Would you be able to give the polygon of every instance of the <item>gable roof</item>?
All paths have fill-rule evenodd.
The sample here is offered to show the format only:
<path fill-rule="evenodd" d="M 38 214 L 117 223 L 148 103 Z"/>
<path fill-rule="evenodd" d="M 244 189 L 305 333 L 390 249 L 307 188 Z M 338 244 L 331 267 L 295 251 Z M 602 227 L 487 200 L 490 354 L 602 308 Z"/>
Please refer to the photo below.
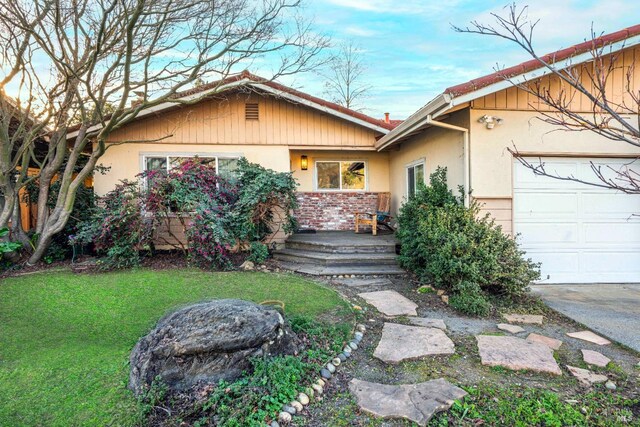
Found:
<path fill-rule="evenodd" d="M 389 133 L 380 139 L 377 144 L 377 149 L 381 150 L 399 140 L 427 125 L 430 120 L 439 116 L 454 108 L 486 95 L 511 87 L 515 84 L 522 83 L 542 77 L 551 72 L 537 59 L 532 59 L 521 63 L 446 89 Z M 561 69 L 587 62 L 593 59 L 592 53 L 595 48 L 608 47 L 606 54 L 613 53 L 640 44 L 640 24 L 633 26 L 544 55 L 540 59 Z"/>
<path fill-rule="evenodd" d="M 141 110 L 134 120 L 142 118 L 184 105 L 180 102 L 200 99 L 204 101 L 209 94 L 214 95 L 236 89 L 249 88 L 258 92 L 284 99 L 290 102 L 303 105 L 370 129 L 383 135 L 387 133 L 402 121 L 392 120 L 387 122 L 347 108 L 332 102 L 322 99 L 250 73 L 244 70 L 243 72 L 214 82 L 205 84 L 177 93 L 172 98 L 176 101 L 168 101 L 153 107 Z M 69 129 L 68 138 L 76 136 L 79 126 Z M 88 132 L 94 132 L 102 126 L 98 124 L 89 128 Z"/>

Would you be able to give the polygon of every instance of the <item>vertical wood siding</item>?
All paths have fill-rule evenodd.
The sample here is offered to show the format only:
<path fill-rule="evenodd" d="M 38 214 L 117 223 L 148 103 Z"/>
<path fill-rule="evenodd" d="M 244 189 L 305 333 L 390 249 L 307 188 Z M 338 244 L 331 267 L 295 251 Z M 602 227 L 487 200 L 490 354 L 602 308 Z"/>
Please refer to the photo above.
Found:
<path fill-rule="evenodd" d="M 374 147 L 375 135 L 374 131 L 329 115 L 302 105 L 292 103 L 269 96 L 245 95 L 232 95 L 227 99 L 207 100 L 195 105 L 182 107 L 134 122 L 114 132 L 111 136 L 109 142 L 135 141 L 148 143 L 173 144 L 280 145 L 312 146 L 361 147 Z M 259 120 L 245 120 L 245 106 L 247 102 L 259 103 Z"/>
<path fill-rule="evenodd" d="M 606 57 L 605 61 L 614 60 L 614 70 L 609 77 L 606 87 L 606 91 L 610 101 L 616 104 L 625 103 L 630 106 L 635 105 L 627 90 L 628 82 L 626 72 L 635 62 L 635 71 L 631 77 L 630 84 L 637 94 L 640 89 L 640 47 L 626 49 L 616 54 Z M 541 104 L 537 97 L 520 88 L 512 87 L 477 99 L 472 102 L 472 108 L 492 110 L 516 110 L 525 111 L 536 110 L 549 111 L 549 107 Z M 579 112 L 585 112 L 592 111 L 592 103 L 586 96 L 579 94 L 556 76 L 545 76 L 540 79 L 541 87 L 549 89 L 553 93 L 557 93 L 560 89 L 564 90 L 572 110 Z M 593 63 L 587 63 L 576 69 L 581 73 L 581 80 L 586 89 L 591 91 L 595 90 L 588 76 L 588 73 L 593 73 Z"/>

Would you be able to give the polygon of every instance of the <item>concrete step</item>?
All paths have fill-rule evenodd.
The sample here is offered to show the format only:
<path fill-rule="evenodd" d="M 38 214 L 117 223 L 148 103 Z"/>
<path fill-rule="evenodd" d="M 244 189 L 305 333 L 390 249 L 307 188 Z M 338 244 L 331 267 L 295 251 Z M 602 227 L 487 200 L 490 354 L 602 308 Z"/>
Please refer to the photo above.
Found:
<path fill-rule="evenodd" d="M 386 252 L 384 253 L 333 253 L 293 249 L 286 248 L 281 250 L 274 252 L 273 257 L 278 260 L 299 263 L 304 263 L 315 264 L 323 266 L 362 266 L 389 265 L 396 266 L 397 262 L 395 253 Z"/>
<path fill-rule="evenodd" d="M 364 275 L 400 275 L 407 273 L 397 266 L 388 265 L 372 266 L 324 266 L 306 263 L 297 263 L 281 261 L 279 263 L 281 268 L 292 271 L 305 274 L 317 276 Z"/>
<path fill-rule="evenodd" d="M 307 241 L 303 240 L 297 240 L 290 238 L 285 242 L 285 248 L 295 250 L 340 254 L 361 254 L 386 253 L 395 254 L 397 245 L 393 242 L 382 242 L 378 243 L 370 242 L 365 243 L 361 242 L 356 243 L 338 242 Z"/>

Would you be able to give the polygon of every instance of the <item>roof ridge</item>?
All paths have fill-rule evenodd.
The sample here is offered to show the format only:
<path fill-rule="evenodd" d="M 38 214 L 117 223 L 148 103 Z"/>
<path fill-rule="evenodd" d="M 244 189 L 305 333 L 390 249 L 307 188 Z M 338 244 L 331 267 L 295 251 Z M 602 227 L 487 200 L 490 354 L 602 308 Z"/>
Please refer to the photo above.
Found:
<path fill-rule="evenodd" d="M 301 91 L 282 84 L 272 80 L 267 79 L 249 72 L 247 69 L 237 74 L 222 79 L 180 92 L 175 94 L 174 98 L 180 98 L 197 94 L 214 88 L 223 86 L 246 79 L 250 80 L 256 83 L 263 84 L 275 89 L 337 111 L 386 129 L 391 130 L 396 126 L 392 122 L 388 123 L 383 119 L 377 119 L 368 115 L 348 108 L 335 103 Z"/>

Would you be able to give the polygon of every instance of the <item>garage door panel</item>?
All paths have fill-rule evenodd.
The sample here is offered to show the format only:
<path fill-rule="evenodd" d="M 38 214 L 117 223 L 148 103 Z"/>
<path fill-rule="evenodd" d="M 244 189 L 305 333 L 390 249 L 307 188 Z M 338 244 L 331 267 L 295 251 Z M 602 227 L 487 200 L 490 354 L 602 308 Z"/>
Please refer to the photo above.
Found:
<path fill-rule="evenodd" d="M 609 190 L 603 190 L 598 192 L 582 192 L 581 196 L 581 200 L 583 208 L 582 211 L 585 217 L 614 218 L 618 218 L 624 220 L 634 220 L 640 222 L 640 218 L 633 218 L 634 214 L 638 214 L 638 198 L 620 192 L 616 192 Z"/>
<path fill-rule="evenodd" d="M 617 252 L 613 251 L 611 252 L 584 252 L 581 257 L 582 266 L 585 272 L 590 273 L 621 275 L 626 274 L 632 274 L 636 275 L 640 274 L 640 253 L 636 252 L 621 251 Z"/>
<path fill-rule="evenodd" d="M 574 182 L 536 176 L 531 170 L 515 161 L 514 170 L 514 232 L 521 235 L 520 242 L 527 255 L 537 262 L 541 262 L 542 283 L 587 283 L 640 282 L 640 218 L 633 216 L 640 213 L 640 196 L 621 193 Z M 614 170 L 627 169 L 628 159 L 593 159 L 543 158 L 547 172 L 567 176 L 571 175 L 589 181 L 597 180 L 591 168 L 590 162 L 603 166 L 601 170 L 611 177 L 615 176 Z M 635 162 L 630 168 L 640 171 L 640 162 Z M 531 162 L 535 164 L 538 160 L 532 157 Z M 613 169 L 604 166 L 609 164 Z"/>
<path fill-rule="evenodd" d="M 560 180 L 546 176 L 538 175 L 534 174 L 530 169 L 522 165 L 518 162 L 514 175 L 514 182 L 521 188 L 562 188 L 566 187 L 565 181 Z M 578 165 L 574 162 L 563 162 L 551 164 L 543 160 L 545 169 L 550 175 L 565 176 L 576 176 L 578 172 Z M 530 163 L 536 167 L 539 163 L 539 159 L 529 159 Z"/>
<path fill-rule="evenodd" d="M 558 192 L 541 194 L 534 192 L 522 192 L 527 196 L 516 199 L 514 203 L 514 216 L 517 218 L 542 218 L 551 217 L 556 218 L 557 215 L 576 216 L 578 209 L 578 198 L 575 193 L 567 192 Z"/>
<path fill-rule="evenodd" d="M 587 245 L 617 245 L 626 247 L 630 247 L 638 245 L 640 241 L 640 224 L 627 223 L 623 222 L 619 223 L 601 222 L 596 223 L 584 223 L 582 227 L 583 233 L 583 237 L 582 241 Z"/>
<path fill-rule="evenodd" d="M 571 223 L 557 223 L 548 222 L 542 223 L 538 222 L 532 223 L 520 223 L 516 232 L 521 233 L 520 242 L 525 246 L 532 246 L 538 244 L 542 244 L 546 246 L 550 243 L 560 244 L 577 243 L 579 236 L 577 224 Z"/>
<path fill-rule="evenodd" d="M 630 171 L 640 172 L 640 161 L 629 159 L 612 159 L 604 160 L 594 159 L 589 161 L 592 162 L 594 167 L 601 173 L 606 180 L 612 180 L 616 181 L 620 173 L 624 173 Z M 581 162 L 579 169 L 579 175 L 582 180 L 589 182 L 599 182 L 591 165 L 589 162 Z"/>
<path fill-rule="evenodd" d="M 555 252 L 553 253 L 544 251 L 528 250 L 526 253 L 525 257 L 531 258 L 532 261 L 541 263 L 541 276 L 542 280 L 546 280 L 548 275 L 565 274 L 570 274 L 579 268 L 580 261 L 578 252 Z"/>

